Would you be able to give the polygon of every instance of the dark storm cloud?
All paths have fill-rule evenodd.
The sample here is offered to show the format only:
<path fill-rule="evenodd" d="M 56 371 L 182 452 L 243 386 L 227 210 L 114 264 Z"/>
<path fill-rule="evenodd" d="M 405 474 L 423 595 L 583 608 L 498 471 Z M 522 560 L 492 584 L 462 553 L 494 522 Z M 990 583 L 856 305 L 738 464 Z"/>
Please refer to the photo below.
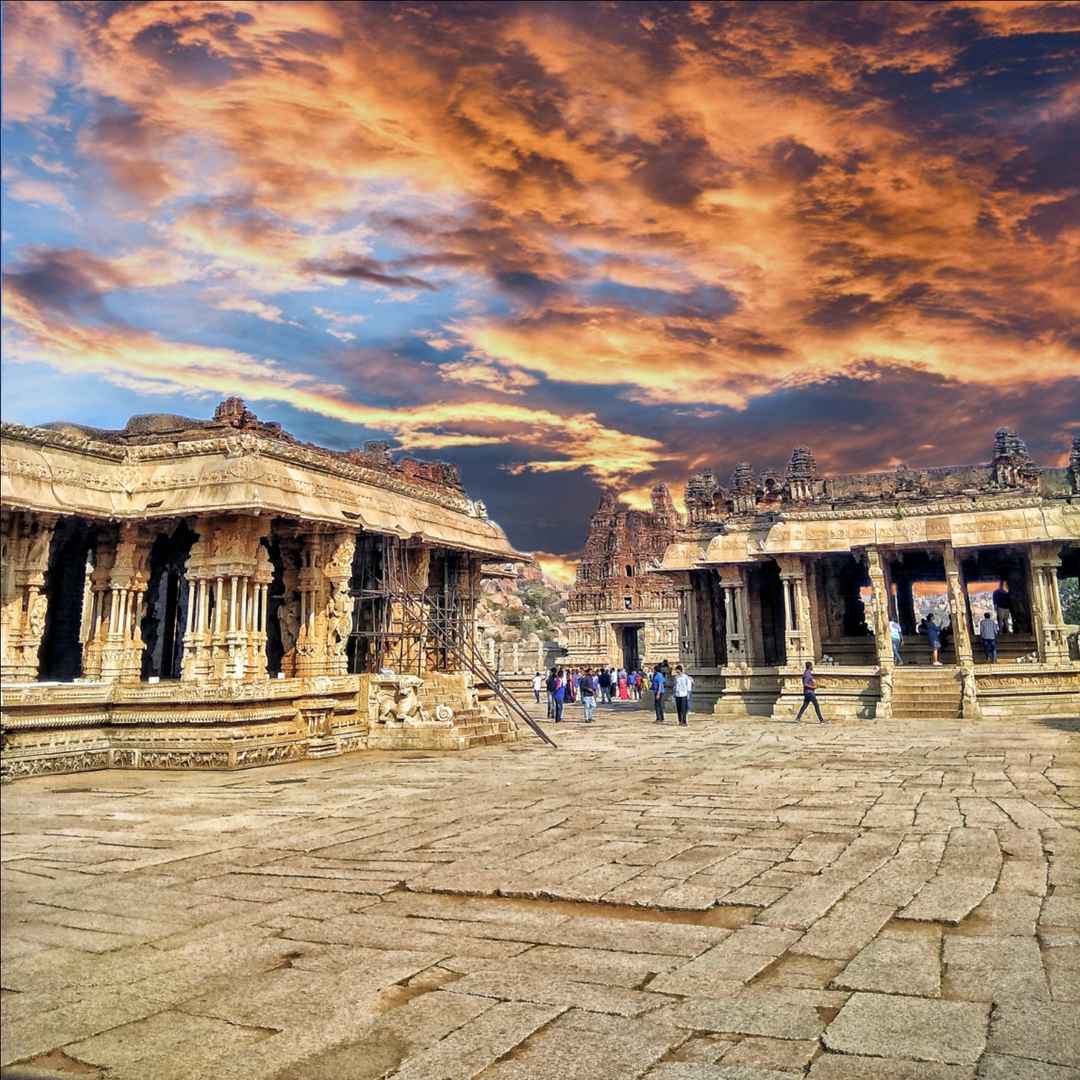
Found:
<path fill-rule="evenodd" d="M 358 256 L 335 261 L 311 260 L 302 265 L 305 272 L 363 282 L 391 288 L 404 288 L 419 289 L 432 292 L 437 291 L 437 286 L 426 280 L 412 275 L 401 275 L 390 273 L 379 260 Z"/>
<path fill-rule="evenodd" d="M 6 271 L 4 277 L 5 288 L 26 300 L 39 310 L 88 322 L 116 322 L 115 317 L 105 308 L 104 297 L 110 290 L 127 285 L 126 278 L 106 262 L 81 249 L 40 249 L 29 253 L 20 264 Z"/>

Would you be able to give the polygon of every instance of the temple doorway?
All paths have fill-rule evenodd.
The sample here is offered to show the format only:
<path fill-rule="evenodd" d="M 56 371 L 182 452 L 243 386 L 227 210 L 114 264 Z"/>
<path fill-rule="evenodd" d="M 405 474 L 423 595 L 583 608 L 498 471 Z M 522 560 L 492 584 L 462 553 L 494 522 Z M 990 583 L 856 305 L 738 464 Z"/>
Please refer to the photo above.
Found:
<path fill-rule="evenodd" d="M 197 536 L 183 521 L 172 532 L 159 535 L 151 547 L 145 613 L 140 625 L 144 645 L 140 675 L 144 679 L 155 677 L 165 680 L 179 679 L 181 675 L 184 630 L 188 603 L 189 586 L 185 575 L 186 565 Z"/>
<path fill-rule="evenodd" d="M 621 624 L 616 627 L 621 657 L 621 666 L 625 671 L 630 672 L 637 670 L 641 667 L 642 660 L 640 644 L 641 635 L 644 629 L 644 623 L 637 623 L 633 624 Z"/>
<path fill-rule="evenodd" d="M 82 676 L 83 614 L 96 531 L 93 525 L 79 518 L 63 518 L 57 525 L 53 535 L 44 586 L 47 602 L 45 621 L 39 654 L 39 681 L 71 681 Z"/>
<path fill-rule="evenodd" d="M 817 591 L 817 608 L 820 613 L 819 630 L 823 653 L 839 664 L 856 665 L 875 665 L 877 661 L 876 643 L 872 633 L 872 605 L 869 574 L 862 561 L 849 554 L 824 556 L 816 564 L 815 586 Z"/>
<path fill-rule="evenodd" d="M 779 567 L 774 561 L 770 561 L 750 567 L 747 572 L 748 590 L 751 612 L 757 610 L 760 614 L 760 619 L 751 618 L 752 629 L 755 636 L 754 651 L 760 663 L 766 666 L 781 666 L 786 663 L 785 614 L 782 586 Z"/>
<path fill-rule="evenodd" d="M 900 623 L 903 636 L 902 655 L 906 664 L 930 664 L 931 652 L 925 632 L 926 621 L 931 615 L 941 631 L 941 663 L 956 664 L 955 642 L 956 618 L 967 618 L 966 612 L 956 613 L 952 611 L 948 591 L 943 555 L 938 551 L 922 549 L 905 549 L 894 552 L 887 563 L 894 610 L 889 614 Z"/>
<path fill-rule="evenodd" d="M 999 661 L 1010 661 L 1035 652 L 1037 647 L 1032 620 L 1028 584 L 1029 571 L 1026 553 L 1023 549 L 1004 546 L 977 550 L 961 559 L 962 576 L 965 584 L 968 617 L 972 632 L 975 663 L 987 660 L 983 650 L 978 647 L 980 623 L 988 611 L 996 626 L 1000 618 L 1002 624 L 997 641 L 997 657 Z"/>

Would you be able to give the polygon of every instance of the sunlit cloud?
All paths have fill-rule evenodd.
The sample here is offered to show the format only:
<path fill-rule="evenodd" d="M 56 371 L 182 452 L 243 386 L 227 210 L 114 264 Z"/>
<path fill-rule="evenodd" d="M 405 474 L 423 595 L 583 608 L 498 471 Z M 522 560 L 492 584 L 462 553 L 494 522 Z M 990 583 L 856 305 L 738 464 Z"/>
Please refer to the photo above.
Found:
<path fill-rule="evenodd" d="M 679 487 L 687 469 L 738 459 L 728 432 L 771 461 L 815 433 L 805 402 L 839 402 L 815 445 L 822 468 L 848 469 L 902 460 L 936 464 L 982 438 L 989 411 L 1041 438 L 1043 454 L 1060 457 L 1061 418 L 1076 404 L 1080 314 L 1080 5 L 1052 2 L 842 4 L 379 5 L 305 2 L 71 4 L 13 0 L 4 6 L 4 125 L 21 147 L 5 173 L 5 194 L 20 217 L 6 242 L 5 362 L 90 374 L 151 398 L 228 393 L 288 404 L 304 416 L 387 433 L 403 447 L 476 461 L 484 484 L 601 484 L 625 489 L 627 503 L 643 507 L 657 478 Z M 215 313 L 205 328 L 182 323 L 194 295 Z M 911 393 L 911 417 L 892 413 L 898 386 Z M 556 507 L 564 522 L 585 514 L 574 497 Z M 880 412 L 892 426 L 884 436 L 867 422 Z M 567 525 L 567 551 L 581 542 Z"/>

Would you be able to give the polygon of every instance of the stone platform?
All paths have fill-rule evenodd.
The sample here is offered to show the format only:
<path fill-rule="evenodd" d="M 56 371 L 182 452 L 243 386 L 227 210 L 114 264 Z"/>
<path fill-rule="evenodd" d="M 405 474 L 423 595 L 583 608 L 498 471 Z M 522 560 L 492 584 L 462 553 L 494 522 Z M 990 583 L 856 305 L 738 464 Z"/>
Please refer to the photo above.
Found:
<path fill-rule="evenodd" d="M 1003 719 L 807 724 L 692 719 L 689 729 L 657 726 L 636 706 L 603 707 L 589 728 L 572 705 L 551 752 L 534 740 L 450 755 L 396 751 L 292 762 L 245 773 L 108 772 L 30 778 L 3 790 L 3 1076 L 138 1080 L 178 1078 L 584 1080 L 1064 1080 L 1080 1073 L 1080 721 Z"/>

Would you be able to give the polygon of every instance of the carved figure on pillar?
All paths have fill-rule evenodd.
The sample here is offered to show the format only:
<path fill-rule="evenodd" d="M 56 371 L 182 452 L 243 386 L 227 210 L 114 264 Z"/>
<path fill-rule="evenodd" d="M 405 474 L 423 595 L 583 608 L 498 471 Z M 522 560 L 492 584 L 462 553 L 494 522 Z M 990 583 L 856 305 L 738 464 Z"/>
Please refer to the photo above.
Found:
<path fill-rule="evenodd" d="M 1031 545 L 1030 553 L 1030 584 L 1031 612 L 1039 660 L 1044 663 L 1062 663 L 1069 659 L 1068 628 L 1065 623 L 1058 583 L 1058 573 L 1061 563 L 1061 544 L 1044 542 Z"/>
<path fill-rule="evenodd" d="M 0 612 L 0 670 L 5 680 L 34 680 L 38 673 L 38 655 L 44 630 L 47 601 L 44 591 L 45 577 L 56 518 L 49 515 L 32 515 L 4 510 L 2 518 L 2 556 L 0 560 L 0 573 L 2 577 L 2 592 Z"/>

